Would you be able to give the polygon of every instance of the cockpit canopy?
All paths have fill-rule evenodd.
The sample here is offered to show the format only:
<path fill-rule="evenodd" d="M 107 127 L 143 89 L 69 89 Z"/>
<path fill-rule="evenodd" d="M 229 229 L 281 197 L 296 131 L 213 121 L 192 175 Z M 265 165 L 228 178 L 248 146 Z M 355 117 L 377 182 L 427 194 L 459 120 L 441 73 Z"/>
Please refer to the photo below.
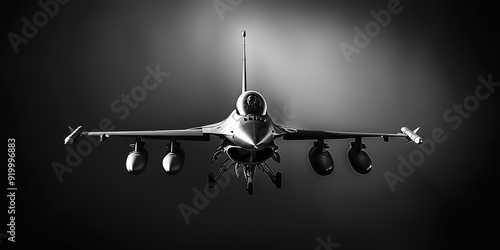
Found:
<path fill-rule="evenodd" d="M 261 94 L 255 91 L 246 91 L 239 96 L 236 103 L 236 110 L 239 115 L 246 115 L 250 114 L 255 115 L 266 115 L 267 111 L 267 104 L 265 100 Z"/>

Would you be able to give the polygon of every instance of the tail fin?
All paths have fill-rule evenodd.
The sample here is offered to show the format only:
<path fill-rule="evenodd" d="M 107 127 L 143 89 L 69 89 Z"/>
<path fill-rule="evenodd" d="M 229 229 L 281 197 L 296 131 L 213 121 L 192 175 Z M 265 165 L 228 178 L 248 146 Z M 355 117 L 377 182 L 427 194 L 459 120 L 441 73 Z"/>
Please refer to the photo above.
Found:
<path fill-rule="evenodd" d="M 246 92 L 247 90 L 246 69 L 246 46 L 245 42 L 246 32 L 245 30 L 242 30 L 242 93 Z"/>

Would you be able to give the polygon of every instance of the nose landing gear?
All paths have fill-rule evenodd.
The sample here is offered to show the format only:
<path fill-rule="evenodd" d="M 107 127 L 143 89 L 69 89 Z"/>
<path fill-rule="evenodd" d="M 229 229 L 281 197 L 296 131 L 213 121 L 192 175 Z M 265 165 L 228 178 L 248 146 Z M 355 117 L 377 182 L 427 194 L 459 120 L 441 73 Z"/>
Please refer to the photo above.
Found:
<path fill-rule="evenodd" d="M 257 163 L 240 163 L 234 161 L 228 156 L 219 167 L 216 172 L 209 171 L 208 176 L 208 188 L 214 188 L 221 176 L 229 170 L 229 169 L 234 168 L 234 170 L 236 177 L 240 177 L 240 170 L 242 170 L 244 177 L 246 181 L 246 188 L 248 195 L 252 196 L 254 193 L 254 186 L 253 179 L 257 168 L 258 169 L 267 175 L 273 185 L 278 189 L 282 189 L 283 175 L 281 172 L 274 172 L 265 161 Z M 218 160 L 220 156 L 224 154 L 227 155 L 228 142 L 224 142 L 218 146 L 212 156 L 212 163 Z M 277 150 L 277 146 L 275 146 L 274 150 L 270 158 L 275 162 L 280 163 L 281 158 Z"/>
<path fill-rule="evenodd" d="M 224 161 L 215 173 L 211 171 L 208 174 L 208 184 L 209 188 L 214 188 L 217 182 L 222 175 L 230 169 L 233 168 L 237 177 L 239 177 L 239 170 L 242 169 L 244 177 L 247 182 L 246 184 L 246 188 L 248 195 L 252 196 L 254 193 L 254 186 L 253 179 L 257 168 L 268 176 L 271 182 L 277 189 L 281 189 L 282 187 L 283 174 L 280 172 L 275 172 L 270 168 L 266 162 L 264 162 L 257 164 L 244 164 L 232 162 L 232 160 L 229 164 L 230 158 L 224 159 Z"/>

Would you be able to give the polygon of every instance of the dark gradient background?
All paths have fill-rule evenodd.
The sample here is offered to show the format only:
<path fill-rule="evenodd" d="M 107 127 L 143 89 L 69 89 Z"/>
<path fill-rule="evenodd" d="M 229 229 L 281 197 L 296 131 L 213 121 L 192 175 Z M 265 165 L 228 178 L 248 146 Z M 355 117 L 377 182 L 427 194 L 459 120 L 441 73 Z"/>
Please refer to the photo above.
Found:
<path fill-rule="evenodd" d="M 455 131 L 442 117 L 445 111 L 474 93 L 480 75 L 499 81 L 499 4 L 446 1 L 402 1 L 403 11 L 392 19 L 360 54 L 353 54 L 351 63 L 347 63 L 339 47 L 340 42 L 353 43 L 355 25 L 361 27 L 373 19 L 369 11 L 387 9 L 387 1 L 246 1 L 220 19 L 211 1 L 74 1 L 62 7 L 28 44 L 21 44 L 16 55 L 7 38 L 9 32 L 20 34 L 23 16 L 30 18 L 41 8 L 33 1 L 1 1 L 1 84 L 3 147 L 7 152 L 6 138 L 16 138 L 17 163 L 16 244 L 1 240 L 0 247 L 44 249 L 209 249 L 314 249 L 318 246 L 317 237 L 341 244 L 340 249 L 498 249 L 500 244 L 499 193 L 499 88 Z M 374 164 L 374 170 L 367 176 L 356 175 L 347 161 L 348 141 L 329 141 L 336 166 L 332 176 L 319 177 L 312 170 L 306 157 L 312 141 L 297 142 L 277 140 L 282 158 L 281 164 L 270 163 L 271 167 L 284 173 L 284 188 L 277 191 L 262 173 L 257 173 L 255 196 L 246 196 L 244 179 L 231 177 L 230 184 L 186 225 L 178 207 L 182 203 L 193 207 L 193 187 L 201 191 L 206 184 L 207 172 L 216 170 L 209 157 L 220 141 L 215 137 L 209 142 L 182 142 L 187 158 L 182 172 L 176 176 L 166 176 L 161 166 L 166 142 L 149 140 L 146 144 L 150 157 L 147 170 L 139 176 L 128 175 L 124 165 L 131 139 L 112 138 L 96 147 L 60 184 L 51 165 L 55 161 L 65 163 L 67 150 L 62 141 L 68 133 L 67 125 L 96 129 L 101 118 L 110 118 L 117 130 L 174 129 L 188 128 L 220 121 L 230 113 L 240 92 L 241 29 L 247 30 L 248 77 L 249 88 L 263 93 L 276 120 L 289 126 L 316 129 L 373 132 L 398 132 L 401 126 L 422 127 L 419 134 L 427 140 L 435 128 L 442 128 L 448 137 L 404 182 L 396 184 L 396 192 L 391 191 L 384 177 L 386 171 L 397 173 L 400 155 L 407 159 L 418 146 L 396 139 L 387 144 L 378 139 L 365 139 Z M 171 74 L 122 120 L 110 108 L 111 102 L 141 83 L 148 66 L 157 66 Z M 1 225 L 7 225 L 6 166 L 1 174 L 2 192 Z"/>

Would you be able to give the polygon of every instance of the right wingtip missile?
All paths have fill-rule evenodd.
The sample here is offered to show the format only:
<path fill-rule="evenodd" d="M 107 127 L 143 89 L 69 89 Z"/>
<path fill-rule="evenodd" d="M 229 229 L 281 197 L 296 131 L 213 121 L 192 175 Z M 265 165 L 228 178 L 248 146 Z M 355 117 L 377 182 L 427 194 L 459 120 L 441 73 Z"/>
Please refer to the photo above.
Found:
<path fill-rule="evenodd" d="M 409 129 L 406 127 L 402 127 L 400 131 L 406 135 L 407 135 L 408 140 L 410 140 L 414 142 L 419 145 L 422 144 L 423 140 L 420 136 L 415 133 L 420 129 L 420 127 L 416 129 L 413 131 Z"/>

